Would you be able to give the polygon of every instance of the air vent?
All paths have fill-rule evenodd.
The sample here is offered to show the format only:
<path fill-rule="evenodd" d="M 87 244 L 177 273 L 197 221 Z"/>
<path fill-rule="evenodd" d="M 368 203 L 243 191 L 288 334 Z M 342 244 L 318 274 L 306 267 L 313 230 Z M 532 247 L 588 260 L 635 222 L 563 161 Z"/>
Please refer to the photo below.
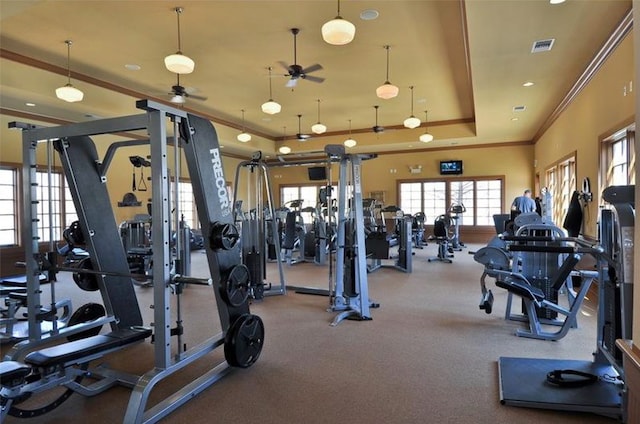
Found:
<path fill-rule="evenodd" d="M 514 106 L 513 108 L 513 112 L 521 112 L 525 110 L 526 108 L 526 106 L 522 105 L 520 106 Z"/>
<path fill-rule="evenodd" d="M 539 40 L 534 42 L 532 48 L 531 53 L 535 53 L 549 51 L 551 50 L 555 41 L 555 39 L 548 39 L 544 40 Z"/>

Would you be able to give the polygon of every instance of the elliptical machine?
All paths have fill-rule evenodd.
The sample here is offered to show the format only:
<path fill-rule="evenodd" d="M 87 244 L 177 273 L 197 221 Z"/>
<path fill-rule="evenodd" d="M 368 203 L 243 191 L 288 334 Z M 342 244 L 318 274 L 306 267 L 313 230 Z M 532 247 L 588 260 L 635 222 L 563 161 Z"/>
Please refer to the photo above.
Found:
<path fill-rule="evenodd" d="M 453 234 L 450 239 L 450 247 L 455 251 L 461 251 L 463 247 L 465 247 L 464 243 L 460 241 L 460 236 L 459 231 L 461 215 L 467 211 L 463 203 L 452 203 L 449 209 L 448 213 L 452 222 L 453 230 Z"/>

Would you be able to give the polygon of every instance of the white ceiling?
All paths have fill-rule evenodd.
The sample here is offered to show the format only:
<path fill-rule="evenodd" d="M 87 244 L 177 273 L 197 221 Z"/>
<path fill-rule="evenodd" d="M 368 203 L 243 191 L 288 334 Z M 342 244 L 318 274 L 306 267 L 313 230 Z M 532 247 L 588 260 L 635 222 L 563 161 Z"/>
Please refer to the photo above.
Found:
<path fill-rule="evenodd" d="M 36 118 L 51 118 L 71 122 L 136 113 L 134 100 L 145 96 L 166 101 L 176 76 L 164 68 L 163 57 L 177 50 L 176 6 L 185 7 L 181 19 L 183 53 L 195 59 L 196 71 L 181 78 L 183 84 L 207 101 L 189 99 L 185 108 L 228 126 L 218 128 L 225 151 L 244 155 L 259 148 L 271 154 L 283 143 L 300 152 L 316 150 L 326 143 L 344 141 L 351 119 L 353 136 L 359 142 L 354 151 L 397 151 L 492 143 L 531 142 L 616 27 L 631 10 L 631 0 L 601 1 L 570 0 L 553 6 L 547 0 L 341 1 L 341 15 L 357 26 L 355 41 L 345 46 L 330 46 L 321 39 L 320 26 L 336 15 L 337 1 L 90 1 L 0 1 L 0 6 L 0 104 L 5 116 L 18 110 Z M 324 68 L 312 74 L 326 78 L 322 84 L 301 80 L 293 91 L 285 87 L 284 69 L 277 62 L 293 63 L 293 26 L 301 29 L 297 42 L 297 63 L 305 67 L 319 62 Z M 72 83 L 86 93 L 83 102 L 71 104 L 56 99 L 54 89 L 66 83 L 66 39 L 74 40 L 71 52 Z M 430 111 L 428 129 L 437 139 L 426 145 L 416 141 L 426 128 L 402 129 L 402 121 L 411 114 L 410 85 L 414 86 L 414 114 L 424 121 L 424 110 Z M 301 143 L 292 137 L 298 130 L 298 114 L 302 115 L 301 131 L 306 134 L 317 120 L 317 99 L 321 99 L 321 118 L 330 134 Z M 390 45 L 390 81 L 401 88 L 398 98 L 378 100 L 374 89 L 385 81 L 385 44 Z M 274 67 L 273 98 L 283 106 L 282 113 L 272 116 L 262 113 L 259 106 L 269 98 L 268 66 Z M 234 139 L 242 125 L 241 109 L 245 110 L 247 130 L 255 135 L 251 142 L 243 145 Z M 534 41 L 551 38 L 556 39 L 551 52 L 530 53 Z M 374 105 L 379 105 L 378 124 L 388 129 L 376 135 L 370 129 L 375 123 Z M 366 9 L 378 10 L 379 18 L 367 21 L 358 17 Z M 125 64 L 139 64 L 140 71 L 126 70 Z M 513 112 L 513 106 L 527 106 L 524 112 Z M 531 88 L 521 86 L 526 81 L 536 82 Z M 282 142 L 285 126 L 288 139 Z"/>

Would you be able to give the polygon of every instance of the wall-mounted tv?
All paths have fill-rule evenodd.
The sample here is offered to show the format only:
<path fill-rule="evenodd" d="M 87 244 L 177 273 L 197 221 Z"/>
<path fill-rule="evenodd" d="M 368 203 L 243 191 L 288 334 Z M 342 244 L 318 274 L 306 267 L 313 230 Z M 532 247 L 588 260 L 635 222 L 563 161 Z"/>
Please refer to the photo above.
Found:
<path fill-rule="evenodd" d="M 327 179 L 326 172 L 326 168 L 324 167 L 312 167 L 308 168 L 308 174 L 309 180 L 314 181 L 325 180 Z"/>
<path fill-rule="evenodd" d="M 440 175 L 458 175 L 463 173 L 463 162 L 460 160 L 451 160 L 447 161 L 440 161 Z"/>

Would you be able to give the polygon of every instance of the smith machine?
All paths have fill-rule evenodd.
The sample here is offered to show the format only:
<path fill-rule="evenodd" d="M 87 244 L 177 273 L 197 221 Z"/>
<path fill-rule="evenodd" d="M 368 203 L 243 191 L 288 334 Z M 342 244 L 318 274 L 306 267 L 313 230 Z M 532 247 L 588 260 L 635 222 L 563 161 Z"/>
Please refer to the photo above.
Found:
<path fill-rule="evenodd" d="M 133 388 L 123 421 L 129 423 L 150 423 L 158 421 L 216 382 L 233 367 L 249 368 L 258 358 L 264 341 L 264 327 L 260 318 L 250 313 L 246 294 L 249 281 L 249 269 L 240 262 L 239 234 L 233 223 L 232 205 L 227 192 L 216 131 L 209 121 L 183 111 L 147 100 L 136 103 L 142 114 L 49 128 L 28 128 L 23 131 L 23 158 L 24 210 L 22 238 L 26 251 L 25 266 L 26 270 L 29 320 L 29 338 L 6 353 L 0 365 L 1 422 L 8 415 L 34 417 L 45 413 L 58 406 L 74 392 L 87 396 L 96 395 L 115 385 Z M 148 131 L 151 152 L 153 240 L 153 329 L 144 326 L 125 253 L 113 214 L 105 183 L 108 160 L 101 161 L 91 136 L 127 132 L 140 130 Z M 51 140 L 60 157 L 74 203 L 93 269 L 69 269 L 57 266 L 53 256 L 39 252 L 36 189 L 36 148 L 40 140 Z M 187 164 L 200 221 L 207 240 L 205 247 L 211 278 L 204 280 L 180 275 L 172 265 L 170 247 L 170 197 L 167 155 L 167 121 L 173 122 L 175 146 L 181 145 Z M 38 276 L 44 271 L 54 278 L 57 271 L 70 271 L 95 277 L 108 317 L 44 334 L 37 320 L 40 310 L 40 283 Z M 179 296 L 185 284 L 212 285 L 222 331 L 188 350 L 181 340 L 183 332 Z M 153 368 L 141 377 L 101 367 L 90 370 L 89 362 L 147 338 L 153 334 Z M 161 381 L 219 347 L 223 347 L 225 360 L 149 408 L 147 403 L 152 390 Z M 110 332 L 63 343 L 63 337 L 84 332 L 106 322 L 111 325 Z M 45 405 L 29 410 L 24 409 L 23 400 L 44 399 Z M 176 293 L 176 325 L 172 327 L 170 294 Z M 50 401 L 49 391 L 56 388 L 66 389 L 63 394 Z M 92 384 L 81 384 L 82 378 L 90 375 Z"/>

